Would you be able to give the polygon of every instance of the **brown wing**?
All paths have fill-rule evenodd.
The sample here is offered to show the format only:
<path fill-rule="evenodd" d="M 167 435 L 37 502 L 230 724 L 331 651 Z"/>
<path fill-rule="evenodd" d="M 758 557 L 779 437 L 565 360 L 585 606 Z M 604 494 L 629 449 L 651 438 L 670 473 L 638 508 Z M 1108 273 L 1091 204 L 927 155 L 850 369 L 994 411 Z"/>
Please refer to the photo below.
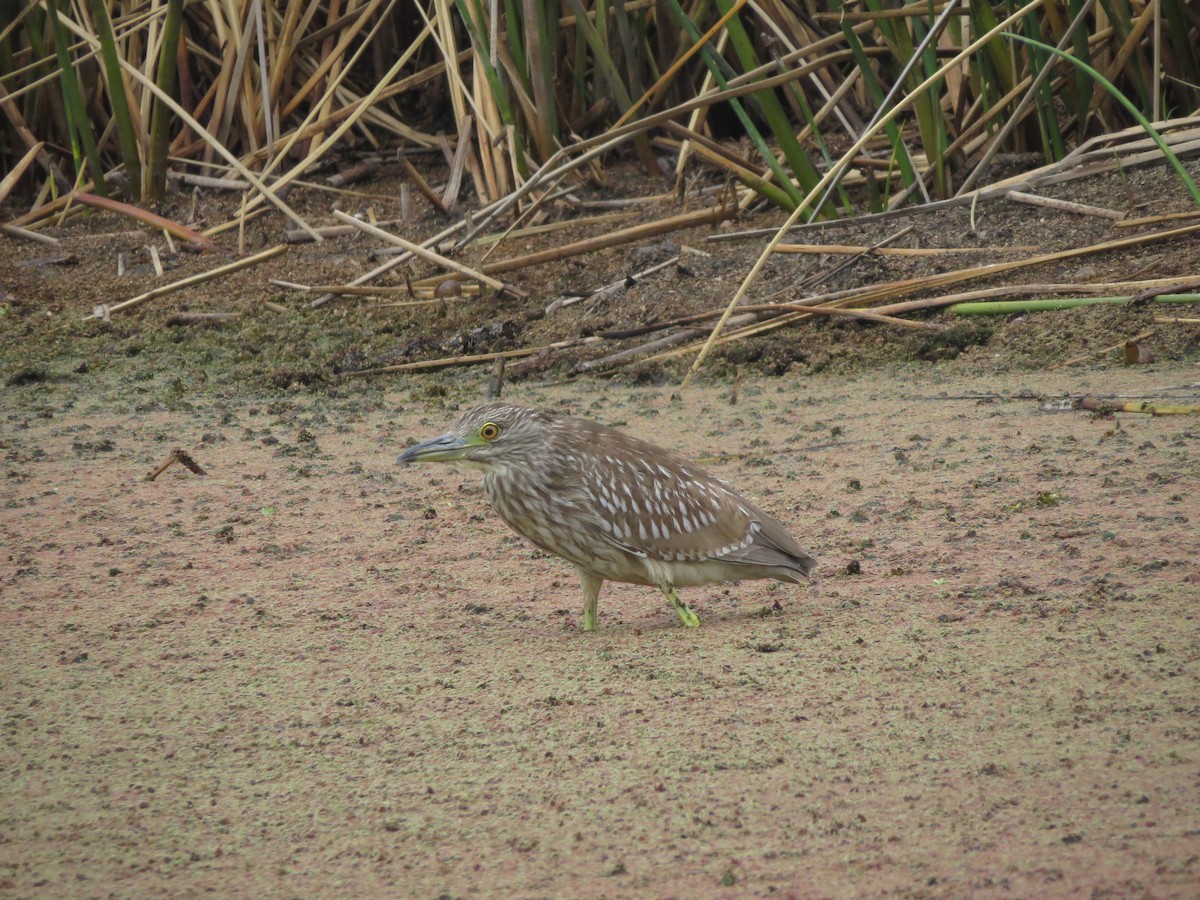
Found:
<path fill-rule="evenodd" d="M 592 423 L 574 420 L 571 427 L 585 430 L 588 443 L 587 452 L 578 454 L 581 482 L 593 508 L 603 512 L 599 524 L 608 538 L 634 554 L 661 561 L 710 560 L 794 569 L 806 576 L 816 561 L 793 540 L 780 523 L 701 468 L 661 448 Z"/>

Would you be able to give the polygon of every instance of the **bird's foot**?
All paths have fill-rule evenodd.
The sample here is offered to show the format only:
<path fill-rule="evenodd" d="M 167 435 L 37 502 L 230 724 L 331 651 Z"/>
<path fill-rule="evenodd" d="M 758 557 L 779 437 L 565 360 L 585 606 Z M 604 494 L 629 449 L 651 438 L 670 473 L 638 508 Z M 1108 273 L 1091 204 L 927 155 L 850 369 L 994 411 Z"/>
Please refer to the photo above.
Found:
<path fill-rule="evenodd" d="M 661 588 L 667 597 L 683 625 L 692 628 L 699 627 L 700 623 L 698 617 L 687 603 L 680 598 L 678 591 L 674 586 L 666 585 Z"/>

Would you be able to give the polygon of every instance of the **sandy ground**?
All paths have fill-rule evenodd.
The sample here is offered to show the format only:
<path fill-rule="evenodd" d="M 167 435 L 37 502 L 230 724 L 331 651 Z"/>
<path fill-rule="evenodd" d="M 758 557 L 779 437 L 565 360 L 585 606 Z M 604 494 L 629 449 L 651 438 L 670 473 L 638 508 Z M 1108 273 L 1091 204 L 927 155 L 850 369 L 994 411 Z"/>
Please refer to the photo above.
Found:
<path fill-rule="evenodd" d="M 441 467 L 396 468 L 393 457 L 412 439 L 442 433 L 467 401 L 417 403 L 399 387 L 372 408 L 336 400 L 195 402 L 173 410 L 97 400 L 72 383 L 4 389 L 1 619 L 7 644 L 0 663 L 0 897 L 362 896 L 683 897 L 697 896 L 1194 897 L 1200 890 L 1200 430 L 1194 417 L 1105 416 L 1042 411 L 1034 394 L 1142 394 L 1198 380 L 1195 363 L 1048 373 L 984 374 L 953 365 L 743 382 L 733 405 L 729 387 L 515 386 L 507 398 L 593 417 L 692 455 L 779 517 L 822 562 L 812 588 L 752 582 L 687 591 L 704 625 L 684 630 L 656 590 L 607 584 L 597 634 L 581 632 L 581 595 L 571 567 L 517 539 L 490 511 L 474 474 Z M 189 450 L 208 476 L 173 467 L 153 483 L 141 479 L 176 445 Z"/>

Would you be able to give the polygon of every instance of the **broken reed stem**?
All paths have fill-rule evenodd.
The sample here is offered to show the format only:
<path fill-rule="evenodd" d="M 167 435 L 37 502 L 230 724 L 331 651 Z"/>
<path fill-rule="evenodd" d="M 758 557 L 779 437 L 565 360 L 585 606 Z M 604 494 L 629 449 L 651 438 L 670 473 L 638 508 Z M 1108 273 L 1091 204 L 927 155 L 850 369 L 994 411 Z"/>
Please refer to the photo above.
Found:
<path fill-rule="evenodd" d="M 112 306 L 99 305 L 91 315 L 84 317 L 82 321 L 97 319 L 103 319 L 112 314 L 179 290 L 209 281 L 214 279 L 263 262 L 287 251 L 287 245 L 278 245 L 249 257 L 236 261 L 209 271 L 197 274 L 157 288 Z"/>
<path fill-rule="evenodd" d="M 818 255 L 889 255 L 905 257 L 924 257 L 944 255 L 1014 252 L 1029 252 L 1037 248 L 1029 246 L 991 247 L 923 248 L 901 248 L 880 246 L 801 244 L 778 244 L 774 250 L 779 253 Z"/>
<path fill-rule="evenodd" d="M 717 224 L 736 213 L 735 207 L 723 205 L 689 213 L 685 213 L 601 235 L 558 247 L 521 256 L 486 264 L 482 269 L 489 274 L 497 274 L 600 250 L 675 231 L 706 224 Z"/>
<path fill-rule="evenodd" d="M 428 184 L 420 173 L 402 154 L 399 158 L 399 162 L 405 174 L 411 182 L 418 190 L 434 207 L 441 215 L 449 217 L 451 213 L 440 197 Z"/>
<path fill-rule="evenodd" d="M 1115 210 L 1069 201 L 1012 190 L 1005 195 L 1007 199 L 1041 207 L 1079 214 L 1117 220 L 1125 218 L 1125 213 Z"/>
<path fill-rule="evenodd" d="M 426 305 L 451 301 L 472 299 L 479 296 L 481 292 L 479 285 L 469 283 L 461 285 L 461 294 L 436 296 L 436 285 L 424 286 L 417 282 L 403 286 L 376 286 L 370 287 L 347 285 L 306 285 L 278 279 L 269 279 L 269 283 L 281 288 L 309 293 L 319 292 L 342 296 L 363 297 L 393 297 L 397 296 L 421 298 L 426 297 L 431 299 L 414 299 L 398 302 L 376 304 L 381 307 L 398 307 Z"/>
<path fill-rule="evenodd" d="M 1200 225 L 1192 225 L 1108 242 L 1037 255 L 1019 260 L 966 268 L 924 277 L 905 279 L 874 285 L 842 294 L 836 302 L 838 306 L 864 306 L 873 302 L 909 294 L 919 290 L 933 289 L 979 278 L 991 277 L 1012 271 L 1055 261 L 1150 244 L 1200 232 Z M 893 306 L 889 312 L 899 311 Z M 821 305 L 832 305 L 826 302 Z"/>
<path fill-rule="evenodd" d="M 59 243 L 59 239 L 30 230 L 7 224 L 0 224 L 0 233 L 12 238 L 26 240 L 51 245 L 55 245 Z"/>
<path fill-rule="evenodd" d="M 501 358 L 508 359 L 516 359 L 532 356 L 548 351 L 571 348 L 601 341 L 599 337 L 591 336 L 583 338 L 560 341 L 541 346 L 512 350 L 435 359 L 343 373 L 347 376 L 365 376 L 404 371 L 412 371 L 494 361 Z"/>
<path fill-rule="evenodd" d="M 484 273 L 451 259 L 413 242 L 359 220 L 339 210 L 333 210 L 334 217 L 379 239 L 400 247 L 434 264 L 474 279 L 499 291 L 504 289 L 504 283 Z"/>

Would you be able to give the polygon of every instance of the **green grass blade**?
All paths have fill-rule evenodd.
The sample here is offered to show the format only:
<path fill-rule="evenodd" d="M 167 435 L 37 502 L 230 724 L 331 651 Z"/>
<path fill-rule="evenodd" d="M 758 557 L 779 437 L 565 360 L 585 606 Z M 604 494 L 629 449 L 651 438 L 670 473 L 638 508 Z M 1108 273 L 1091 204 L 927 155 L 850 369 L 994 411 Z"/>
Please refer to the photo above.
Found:
<path fill-rule="evenodd" d="M 843 20 L 841 27 L 848 46 L 854 57 L 864 84 L 876 109 L 882 105 L 886 97 L 886 93 L 880 83 L 873 66 L 859 37 L 853 30 L 849 22 Z M 900 168 L 902 182 L 907 187 L 914 185 L 917 179 L 916 169 L 905 145 L 899 127 L 890 121 L 883 127 L 893 151 L 893 156 Z M 841 11 L 843 7 L 840 0 L 834 0 L 834 11 Z"/>
<path fill-rule="evenodd" d="M 166 193 L 166 176 L 170 136 L 170 125 L 174 117 L 169 107 L 156 96 L 153 105 L 151 116 L 151 136 L 150 151 L 147 166 L 147 192 L 150 197 L 160 201 Z M 184 0 L 168 0 L 166 17 L 163 23 L 163 36 L 155 82 L 157 87 L 169 96 L 174 97 L 176 92 L 178 47 L 181 29 Z"/>
<path fill-rule="evenodd" d="M 1081 68 L 1075 72 L 1075 98 L 1076 114 L 1080 123 L 1086 122 L 1087 111 L 1091 103 L 1094 83 L 1088 78 L 1085 70 Z M 1088 29 L 1081 26 L 1072 37 L 1072 43 L 1074 58 L 1090 66 L 1091 60 Z M 1072 20 L 1076 17 L 1086 0 L 1068 0 L 1068 15 Z"/>
<path fill-rule="evenodd" d="M 121 73 L 115 37 L 109 16 L 103 0 L 92 0 L 93 14 L 101 47 L 101 55 L 108 87 L 108 92 L 132 198 L 139 202 L 143 194 L 141 161 L 139 147 L 124 82 Z"/>
<path fill-rule="evenodd" d="M 799 184 L 806 192 L 819 181 L 820 177 L 811 161 L 797 142 L 793 128 L 773 90 L 765 90 L 755 95 L 761 106 L 768 125 Z M 726 25 L 730 41 L 744 70 L 749 71 L 758 67 L 759 63 L 744 25 L 739 16 L 733 16 Z M 733 7 L 733 0 L 717 0 L 717 7 L 723 15 Z M 827 208 L 823 213 L 832 214 L 832 208 Z"/>
<path fill-rule="evenodd" d="M 539 0 L 523 0 L 524 10 L 523 23 L 526 47 L 531 64 L 529 71 L 529 79 L 537 112 L 536 120 L 529 123 L 541 159 L 547 159 L 554 152 L 558 129 L 557 100 L 555 89 L 554 64 L 556 56 L 554 39 L 548 26 L 545 4 Z"/>
<path fill-rule="evenodd" d="M 732 97 L 728 102 L 751 141 L 779 183 L 779 188 L 786 193 L 787 201 L 783 208 L 794 210 L 802 195 L 796 188 L 788 174 L 781 166 L 757 127 L 740 102 Z M 722 89 L 728 89 L 730 69 L 708 45 L 699 52 L 713 77 Z M 687 33 L 691 41 L 697 42 L 702 34 L 676 0 L 666 0 L 668 9 L 674 17 L 677 25 Z M 749 185 L 759 191 L 762 185 Z M 771 196 L 772 201 L 778 203 L 778 197 Z"/>
<path fill-rule="evenodd" d="M 48 0 L 53 30 L 56 56 L 60 71 L 59 76 L 77 172 L 82 164 L 82 160 L 86 158 L 96 193 L 103 197 L 107 196 L 103 167 L 91 128 L 76 71 L 69 56 L 69 36 L 56 0 Z"/>
<path fill-rule="evenodd" d="M 483 12 L 476 3 L 474 10 L 468 7 L 466 0 L 455 0 L 461 17 L 466 26 L 470 37 L 477 50 L 476 59 L 481 64 L 503 122 L 509 125 L 515 124 L 512 112 L 512 108 L 503 80 L 491 62 L 490 45 L 486 31 L 478 26 L 483 20 Z"/>

